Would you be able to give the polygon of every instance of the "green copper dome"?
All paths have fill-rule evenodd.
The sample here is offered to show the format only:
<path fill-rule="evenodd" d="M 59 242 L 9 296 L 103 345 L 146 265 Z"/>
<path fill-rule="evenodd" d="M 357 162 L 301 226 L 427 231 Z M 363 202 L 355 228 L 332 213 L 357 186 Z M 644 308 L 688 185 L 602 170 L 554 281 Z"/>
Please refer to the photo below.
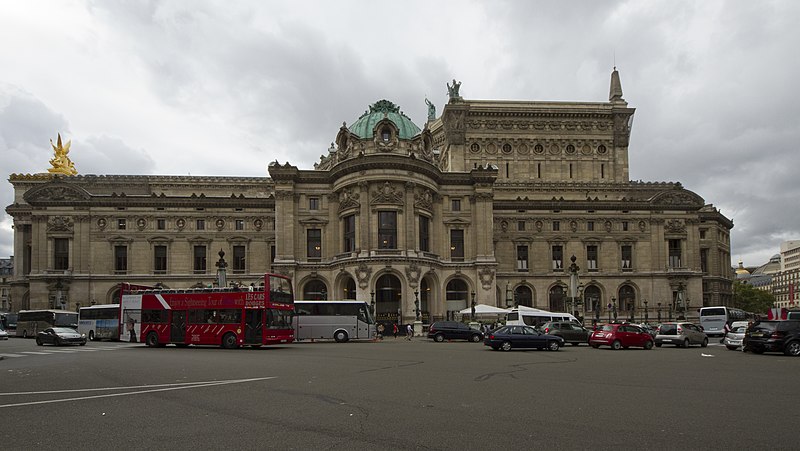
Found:
<path fill-rule="evenodd" d="M 350 131 L 363 139 L 372 138 L 376 124 L 385 118 L 392 122 L 399 129 L 399 139 L 409 139 L 420 133 L 421 129 L 416 125 L 402 112 L 398 106 L 389 101 L 384 99 L 377 102 L 369 107 L 369 110 L 364 113 L 361 117 L 348 127 Z"/>

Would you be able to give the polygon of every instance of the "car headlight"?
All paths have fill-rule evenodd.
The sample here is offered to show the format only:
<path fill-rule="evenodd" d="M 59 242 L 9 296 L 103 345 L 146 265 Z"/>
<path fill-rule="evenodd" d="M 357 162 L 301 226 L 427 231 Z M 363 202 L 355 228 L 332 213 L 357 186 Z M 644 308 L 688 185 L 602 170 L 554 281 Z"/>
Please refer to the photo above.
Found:
<path fill-rule="evenodd" d="M 85 338 L 86 335 L 85 334 L 81 334 L 80 336 L 81 338 Z"/>

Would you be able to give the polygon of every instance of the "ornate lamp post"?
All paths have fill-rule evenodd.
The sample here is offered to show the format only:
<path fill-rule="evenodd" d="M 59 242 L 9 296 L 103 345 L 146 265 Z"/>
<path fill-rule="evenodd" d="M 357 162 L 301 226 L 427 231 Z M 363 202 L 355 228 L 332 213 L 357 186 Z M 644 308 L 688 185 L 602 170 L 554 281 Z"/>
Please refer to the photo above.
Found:
<path fill-rule="evenodd" d="M 578 293 L 578 288 L 579 280 L 578 272 L 580 269 L 576 262 L 576 256 L 572 255 L 570 259 L 571 263 L 568 269 L 569 271 L 569 285 L 570 309 L 569 313 L 574 315 L 576 308 L 575 309 Z"/>
<path fill-rule="evenodd" d="M 471 322 L 475 322 L 476 310 L 476 303 L 475 298 L 476 300 L 476 292 L 472 289 L 471 296 Z"/>
<path fill-rule="evenodd" d="M 370 294 L 371 296 L 371 301 L 370 303 L 372 310 L 373 315 L 376 316 L 376 321 L 377 319 L 376 311 L 375 296 L 375 292 L 373 289 Z"/>
<path fill-rule="evenodd" d="M 420 321 L 420 308 L 419 297 L 419 293 L 418 289 L 415 289 L 414 293 L 415 297 L 415 315 L 416 321 Z"/>
<path fill-rule="evenodd" d="M 225 252 L 221 249 L 218 254 L 220 258 L 215 265 L 217 268 L 217 284 L 219 288 L 223 288 L 227 286 L 226 269 L 228 265 L 224 258 Z"/>
<path fill-rule="evenodd" d="M 648 305 L 648 301 L 645 299 L 643 299 L 643 303 L 645 308 L 644 318 L 644 322 L 647 323 L 649 322 Z"/>
<path fill-rule="evenodd" d="M 617 320 L 618 316 L 617 311 L 616 297 L 612 297 L 612 302 L 613 316 L 614 320 Z"/>
<path fill-rule="evenodd" d="M 661 316 L 661 302 L 658 302 L 657 305 L 658 306 L 657 311 L 657 319 L 660 324 L 662 319 Z"/>
<path fill-rule="evenodd" d="M 680 282 L 677 289 L 676 300 L 677 304 L 676 305 L 676 312 L 679 312 L 678 320 L 685 320 L 684 292 L 685 288 L 682 282 Z"/>

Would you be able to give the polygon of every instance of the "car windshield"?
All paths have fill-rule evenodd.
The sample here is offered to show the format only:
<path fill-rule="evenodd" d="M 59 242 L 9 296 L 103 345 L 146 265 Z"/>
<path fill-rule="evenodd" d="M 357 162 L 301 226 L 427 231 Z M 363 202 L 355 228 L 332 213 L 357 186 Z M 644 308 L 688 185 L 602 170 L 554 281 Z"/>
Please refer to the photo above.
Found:
<path fill-rule="evenodd" d="M 776 330 L 777 326 L 777 322 L 764 321 L 766 322 L 757 322 L 757 323 L 753 325 L 753 330 L 758 330 L 771 332 Z"/>
<path fill-rule="evenodd" d="M 746 329 L 746 326 L 739 326 L 737 327 L 736 327 L 730 332 L 742 334 L 740 333 L 745 333 Z"/>
<path fill-rule="evenodd" d="M 65 334 L 76 333 L 75 329 L 59 327 L 55 327 L 54 329 L 53 327 L 53 331 L 58 334 Z"/>
<path fill-rule="evenodd" d="M 613 331 L 614 329 L 613 325 L 603 325 L 600 329 L 600 330 L 607 331 Z"/>

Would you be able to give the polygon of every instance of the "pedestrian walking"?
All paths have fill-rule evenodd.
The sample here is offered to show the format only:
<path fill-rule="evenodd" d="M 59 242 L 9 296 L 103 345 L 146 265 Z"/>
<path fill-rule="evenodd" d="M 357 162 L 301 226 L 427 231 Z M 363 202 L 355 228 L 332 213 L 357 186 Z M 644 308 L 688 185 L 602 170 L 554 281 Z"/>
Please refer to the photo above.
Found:
<path fill-rule="evenodd" d="M 408 324 L 406 328 L 407 337 L 406 335 L 407 340 L 411 341 L 411 340 L 413 336 L 413 329 L 411 324 Z"/>
<path fill-rule="evenodd" d="M 378 340 L 382 340 L 383 339 L 383 335 L 385 328 L 383 324 L 381 323 L 380 322 L 377 328 L 377 338 Z"/>
<path fill-rule="evenodd" d="M 396 323 L 394 323 L 393 326 L 393 334 L 395 340 L 397 337 L 398 331 L 398 327 Z"/>

